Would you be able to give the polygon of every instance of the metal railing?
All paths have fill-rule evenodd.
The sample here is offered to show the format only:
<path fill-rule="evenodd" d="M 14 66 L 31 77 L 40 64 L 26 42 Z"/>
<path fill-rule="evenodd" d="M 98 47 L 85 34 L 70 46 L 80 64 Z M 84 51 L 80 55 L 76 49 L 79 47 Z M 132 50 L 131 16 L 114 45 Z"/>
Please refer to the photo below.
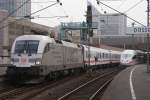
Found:
<path fill-rule="evenodd" d="M 61 28 L 70 29 L 79 29 L 88 28 L 88 27 L 87 23 L 75 22 L 71 22 L 69 23 L 61 23 Z M 97 22 L 93 22 L 92 24 L 91 22 L 91 28 L 96 29 L 98 28 L 98 23 Z"/>

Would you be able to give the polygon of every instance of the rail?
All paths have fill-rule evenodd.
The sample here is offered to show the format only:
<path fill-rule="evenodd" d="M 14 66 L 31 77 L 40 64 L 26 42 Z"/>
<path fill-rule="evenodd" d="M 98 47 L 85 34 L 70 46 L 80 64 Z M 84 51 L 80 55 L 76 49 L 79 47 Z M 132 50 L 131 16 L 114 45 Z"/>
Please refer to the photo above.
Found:
<path fill-rule="evenodd" d="M 88 85 L 89 85 L 94 82 L 102 78 L 106 77 L 106 76 L 111 74 L 115 72 L 113 71 L 108 73 L 107 73 L 100 76 L 92 80 L 87 82 L 87 83 L 84 84 L 69 92 L 62 96 L 63 97 L 58 98 L 58 100 L 65 100 L 70 96 L 77 92 L 77 91 L 81 91 L 80 90 Z M 93 99 L 93 98 L 94 97 L 90 98 Z"/>
<path fill-rule="evenodd" d="M 113 78 L 109 80 L 104 83 L 95 93 L 91 96 L 89 100 L 95 100 L 95 98 L 102 90 L 106 88 L 113 79 Z"/>

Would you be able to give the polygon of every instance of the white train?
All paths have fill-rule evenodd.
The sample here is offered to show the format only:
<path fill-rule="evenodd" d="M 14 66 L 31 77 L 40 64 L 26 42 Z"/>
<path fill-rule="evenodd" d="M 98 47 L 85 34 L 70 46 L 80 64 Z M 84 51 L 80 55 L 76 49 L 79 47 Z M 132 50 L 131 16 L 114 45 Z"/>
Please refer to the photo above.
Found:
<path fill-rule="evenodd" d="M 134 65 L 139 63 L 143 63 L 144 61 L 144 52 L 143 52 L 139 50 L 125 50 L 121 53 L 120 64 L 122 65 L 129 66 Z"/>
<path fill-rule="evenodd" d="M 12 46 L 11 53 L 11 66 L 8 67 L 6 72 L 8 77 L 15 78 L 22 76 L 37 77 L 52 78 L 65 73 L 69 73 L 73 72 L 77 70 L 85 70 L 88 66 L 92 67 L 101 65 L 116 64 L 116 65 L 120 63 L 120 56 L 121 52 L 119 51 L 108 50 L 94 47 L 89 47 L 85 45 L 79 45 L 72 43 L 64 41 L 57 41 L 47 36 L 37 35 L 24 35 L 16 38 Z"/>

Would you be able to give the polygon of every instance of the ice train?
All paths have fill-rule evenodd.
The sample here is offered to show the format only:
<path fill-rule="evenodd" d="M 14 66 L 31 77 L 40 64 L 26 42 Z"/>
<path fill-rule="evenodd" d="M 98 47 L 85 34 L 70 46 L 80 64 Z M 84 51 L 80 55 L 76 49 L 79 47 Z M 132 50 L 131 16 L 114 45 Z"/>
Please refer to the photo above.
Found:
<path fill-rule="evenodd" d="M 62 41 L 54 40 L 54 39 L 47 36 L 39 35 L 24 35 L 16 38 L 12 46 L 11 53 L 11 64 L 7 69 L 6 73 L 9 78 L 15 78 L 23 76 L 32 77 L 52 78 L 62 74 L 69 73 L 70 73 L 81 70 L 85 70 L 90 67 L 93 67 L 103 65 L 116 65 L 120 63 L 120 56 L 121 52 L 119 51 L 110 50 L 89 46 Z"/>
<path fill-rule="evenodd" d="M 135 65 L 140 63 L 144 63 L 144 57 L 145 53 L 143 51 L 137 50 L 124 50 L 121 54 L 120 63 L 121 65 L 128 66 Z"/>

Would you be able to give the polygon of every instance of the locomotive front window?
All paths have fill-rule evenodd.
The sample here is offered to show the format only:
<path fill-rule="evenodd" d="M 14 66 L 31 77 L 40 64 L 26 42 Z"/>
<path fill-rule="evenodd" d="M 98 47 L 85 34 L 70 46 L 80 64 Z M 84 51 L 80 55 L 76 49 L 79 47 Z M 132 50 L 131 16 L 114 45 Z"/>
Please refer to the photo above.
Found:
<path fill-rule="evenodd" d="M 35 40 L 32 40 L 28 41 L 28 50 L 27 48 L 28 52 L 29 53 L 37 53 L 39 42 L 40 41 Z"/>
<path fill-rule="evenodd" d="M 21 41 L 16 41 L 15 49 L 15 53 L 37 53 L 39 42 L 38 40 L 19 40 Z"/>
<path fill-rule="evenodd" d="M 15 53 L 23 53 L 26 48 L 25 47 L 25 41 L 17 41 L 15 45 Z"/>
<path fill-rule="evenodd" d="M 123 54 L 122 57 L 123 58 L 127 59 L 125 58 L 131 58 L 133 56 L 130 54 Z"/>

